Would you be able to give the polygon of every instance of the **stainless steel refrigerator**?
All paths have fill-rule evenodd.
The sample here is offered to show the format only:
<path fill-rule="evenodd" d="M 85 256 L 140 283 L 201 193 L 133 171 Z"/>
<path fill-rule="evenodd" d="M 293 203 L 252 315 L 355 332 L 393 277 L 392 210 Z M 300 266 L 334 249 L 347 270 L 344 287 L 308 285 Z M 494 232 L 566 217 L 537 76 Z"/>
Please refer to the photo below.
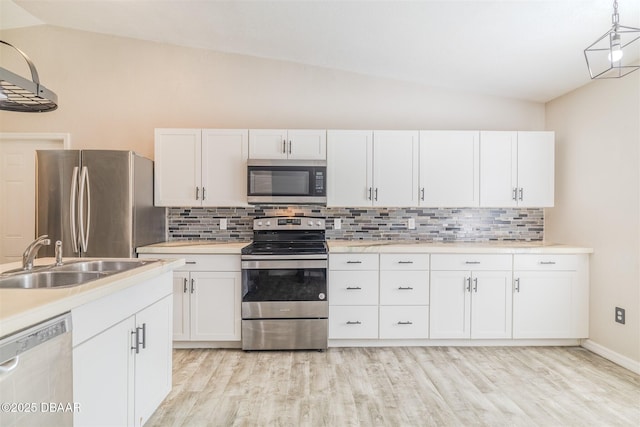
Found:
<path fill-rule="evenodd" d="M 136 257 L 136 247 L 162 241 L 165 237 L 165 209 L 153 206 L 153 161 L 138 155 L 131 151 L 99 150 L 37 150 L 36 158 L 36 236 L 47 234 L 53 243 L 40 249 L 39 256 L 54 256 L 54 242 L 60 239 L 63 243 L 63 257 Z"/>

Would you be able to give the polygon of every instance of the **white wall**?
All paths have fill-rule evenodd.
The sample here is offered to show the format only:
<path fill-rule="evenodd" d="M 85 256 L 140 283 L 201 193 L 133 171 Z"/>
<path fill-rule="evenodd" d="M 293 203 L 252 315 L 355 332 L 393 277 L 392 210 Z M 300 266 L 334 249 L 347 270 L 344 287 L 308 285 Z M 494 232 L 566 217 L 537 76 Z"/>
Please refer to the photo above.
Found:
<path fill-rule="evenodd" d="M 590 339 L 598 345 L 636 362 L 640 362 L 640 119 L 640 71 L 621 79 L 596 81 L 548 103 L 546 107 L 547 129 L 556 131 L 556 206 L 546 211 L 545 238 L 549 241 L 557 241 L 593 247 L 595 251 L 591 259 Z M 626 325 L 614 323 L 614 310 L 616 306 L 626 308 Z"/>
<path fill-rule="evenodd" d="M 0 126 L 3 132 L 71 132 L 72 148 L 99 148 L 134 149 L 147 156 L 153 156 L 153 128 L 160 127 L 402 129 L 459 129 L 544 130 L 544 104 L 457 92 L 299 64 L 167 45 L 46 26 L 0 31 L 0 37 L 25 51 L 35 63 L 44 85 L 58 94 L 60 108 L 52 113 L 36 114 L 0 112 Z M 5 48 L 2 59 L 3 66 L 24 76 L 28 73 L 25 62 Z"/>

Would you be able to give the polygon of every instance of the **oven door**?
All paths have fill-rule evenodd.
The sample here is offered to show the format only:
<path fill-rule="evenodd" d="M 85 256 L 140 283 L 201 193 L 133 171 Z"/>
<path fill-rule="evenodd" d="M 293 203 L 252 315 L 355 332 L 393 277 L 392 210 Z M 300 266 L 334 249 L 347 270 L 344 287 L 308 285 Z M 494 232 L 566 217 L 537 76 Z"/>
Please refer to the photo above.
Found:
<path fill-rule="evenodd" d="M 328 318 L 327 285 L 327 260 L 251 260 L 242 262 L 242 319 L 308 318 Z"/>

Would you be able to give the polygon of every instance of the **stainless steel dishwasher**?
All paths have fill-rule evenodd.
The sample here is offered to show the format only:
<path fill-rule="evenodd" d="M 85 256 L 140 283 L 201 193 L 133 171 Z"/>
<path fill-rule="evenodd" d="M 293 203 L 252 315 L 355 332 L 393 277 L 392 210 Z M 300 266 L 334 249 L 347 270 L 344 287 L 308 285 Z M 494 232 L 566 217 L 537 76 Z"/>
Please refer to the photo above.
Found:
<path fill-rule="evenodd" d="M 71 315 L 66 313 L 0 339 L 0 425 L 4 427 L 23 426 L 73 426 L 73 412 L 80 409 L 73 401 L 71 319 Z"/>

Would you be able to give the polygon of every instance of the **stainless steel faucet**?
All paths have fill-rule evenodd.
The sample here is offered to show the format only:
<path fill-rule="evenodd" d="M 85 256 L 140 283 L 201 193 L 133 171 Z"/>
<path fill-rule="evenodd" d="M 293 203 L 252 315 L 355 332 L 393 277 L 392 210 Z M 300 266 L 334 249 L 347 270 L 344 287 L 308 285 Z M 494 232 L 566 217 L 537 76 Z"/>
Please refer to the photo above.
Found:
<path fill-rule="evenodd" d="M 23 258 L 22 263 L 23 270 L 32 270 L 33 266 L 34 259 L 38 251 L 42 246 L 51 244 L 51 242 L 48 238 L 48 235 L 42 235 L 32 242 L 26 249 L 23 254 Z"/>

